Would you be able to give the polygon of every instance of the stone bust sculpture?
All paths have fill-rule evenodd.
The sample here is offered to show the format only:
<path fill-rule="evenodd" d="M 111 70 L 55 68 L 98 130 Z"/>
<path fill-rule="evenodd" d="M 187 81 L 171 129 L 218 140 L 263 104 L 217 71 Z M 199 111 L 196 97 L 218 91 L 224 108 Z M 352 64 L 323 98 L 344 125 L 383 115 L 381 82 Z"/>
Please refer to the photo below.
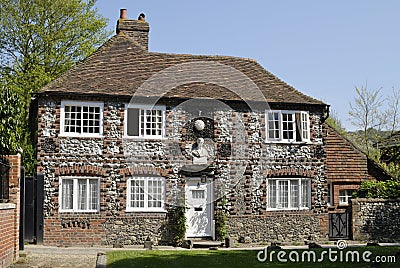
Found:
<path fill-rule="evenodd" d="M 193 164 L 207 164 L 207 160 L 208 152 L 206 148 L 204 148 L 204 139 L 202 138 L 198 138 L 197 141 L 197 147 L 192 151 L 193 159 Z"/>

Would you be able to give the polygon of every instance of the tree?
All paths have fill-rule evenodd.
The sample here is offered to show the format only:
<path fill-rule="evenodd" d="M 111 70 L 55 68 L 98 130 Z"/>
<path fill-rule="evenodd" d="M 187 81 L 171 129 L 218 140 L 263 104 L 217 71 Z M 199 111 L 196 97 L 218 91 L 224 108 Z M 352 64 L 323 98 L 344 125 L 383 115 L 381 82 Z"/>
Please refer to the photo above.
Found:
<path fill-rule="evenodd" d="M 393 86 L 392 91 L 392 95 L 386 98 L 386 102 L 388 107 L 385 113 L 384 114 L 386 128 L 390 133 L 392 136 L 395 132 L 400 130 L 400 89 L 396 90 Z"/>
<path fill-rule="evenodd" d="M 36 92 L 43 86 L 69 69 L 73 64 L 89 55 L 106 40 L 109 34 L 106 30 L 106 20 L 98 14 L 93 1 L 87 2 L 80 0 L 0 0 L 0 76 L 20 90 L 28 105 L 31 94 Z"/>
<path fill-rule="evenodd" d="M 349 113 L 352 124 L 361 130 L 361 139 L 358 143 L 368 156 L 372 156 L 375 152 L 372 146 L 372 144 L 378 140 L 380 131 L 376 131 L 377 129 L 380 130 L 384 123 L 382 115 L 380 111 L 382 104 L 382 97 L 380 93 L 380 89 L 368 89 L 367 86 L 362 86 L 361 88 L 355 87 L 357 95 L 353 103 L 350 103 L 350 111 Z"/>
<path fill-rule="evenodd" d="M 337 115 L 335 111 L 332 110 L 330 113 L 329 117 L 326 119 L 326 123 L 330 126 L 334 128 L 337 132 L 344 136 L 346 136 L 347 135 L 346 130 L 343 126 Z"/>
<path fill-rule="evenodd" d="M 19 96 L 22 108 L 21 114 L 16 113 L 8 114 L 5 119 L 0 121 L 1 136 L 3 140 L 1 146 L 14 150 L 16 146 L 23 149 L 23 163 L 30 174 L 34 173 L 34 164 L 35 159 L 30 135 L 34 133 L 34 129 L 30 128 L 28 123 L 30 102 L 32 95 L 49 82 L 56 78 L 69 69 L 77 62 L 91 54 L 102 44 L 106 41 L 110 34 L 106 29 L 106 19 L 99 15 L 94 7 L 94 1 L 72 0 L 0 0 L 0 81 L 7 89 L 8 94 L 12 91 Z M 23 130 L 18 137 L 13 135 L 8 123 L 17 121 L 24 122 Z M 13 102 L 3 100 L 0 105 L 3 110 L 11 109 Z"/>
<path fill-rule="evenodd" d="M 23 131 L 24 123 L 23 113 L 23 109 L 21 100 L 20 96 L 11 90 L 3 86 L 0 89 L 0 155 L 10 154 L 14 154 L 21 151 L 21 144 L 20 142 L 23 138 Z"/>

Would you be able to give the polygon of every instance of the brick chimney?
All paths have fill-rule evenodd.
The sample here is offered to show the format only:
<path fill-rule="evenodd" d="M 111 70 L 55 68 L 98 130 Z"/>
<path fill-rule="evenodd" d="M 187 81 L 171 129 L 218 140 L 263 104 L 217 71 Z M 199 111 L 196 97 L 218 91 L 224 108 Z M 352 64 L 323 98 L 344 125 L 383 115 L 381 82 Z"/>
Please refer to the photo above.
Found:
<path fill-rule="evenodd" d="M 127 18 L 127 9 L 120 9 L 120 17 L 117 23 L 116 33 L 118 34 L 122 32 L 127 36 L 131 37 L 133 39 L 147 51 L 148 51 L 148 41 L 149 29 L 150 31 L 149 24 L 145 20 L 145 16 L 142 12 L 139 16 L 138 20 L 132 20 Z"/>

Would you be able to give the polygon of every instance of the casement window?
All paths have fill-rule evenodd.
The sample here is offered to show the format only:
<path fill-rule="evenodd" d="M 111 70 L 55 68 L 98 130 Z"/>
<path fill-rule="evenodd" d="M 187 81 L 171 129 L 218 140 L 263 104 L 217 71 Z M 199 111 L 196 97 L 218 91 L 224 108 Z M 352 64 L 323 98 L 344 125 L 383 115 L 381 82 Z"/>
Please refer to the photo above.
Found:
<path fill-rule="evenodd" d="M 99 197 L 100 193 L 99 186 L 100 181 L 99 178 L 85 177 L 65 177 L 60 179 L 60 194 L 59 198 L 60 202 L 60 212 L 95 212 L 99 211 Z"/>
<path fill-rule="evenodd" d="M 332 203 L 332 198 L 333 186 L 330 182 L 328 185 L 328 191 L 327 200 L 328 206 L 334 205 L 333 201 Z"/>
<path fill-rule="evenodd" d="M 309 116 L 308 112 L 302 111 L 277 111 L 274 110 L 266 112 L 267 140 L 267 141 L 288 142 L 306 142 L 310 140 Z"/>
<path fill-rule="evenodd" d="M 353 190 L 340 190 L 339 193 L 339 204 L 342 205 L 348 205 L 349 203 L 349 201 L 352 197 Z"/>
<path fill-rule="evenodd" d="M 309 209 L 311 200 L 310 193 L 310 179 L 302 178 L 274 178 L 268 180 L 267 195 L 267 209 L 272 210 L 280 210 Z"/>
<path fill-rule="evenodd" d="M 153 138 L 161 138 L 164 136 L 165 116 L 165 106 L 161 106 L 147 107 L 144 106 L 140 107 L 131 107 L 127 106 L 126 112 L 125 129 L 125 135 L 130 137 Z"/>
<path fill-rule="evenodd" d="M 103 114 L 104 104 L 100 102 L 91 102 L 69 101 L 61 101 L 61 120 L 60 133 L 61 135 L 70 136 L 97 137 L 103 135 Z"/>
<path fill-rule="evenodd" d="M 165 197 L 165 179 L 162 177 L 134 177 L 128 180 L 127 197 L 127 211 L 164 211 Z"/>

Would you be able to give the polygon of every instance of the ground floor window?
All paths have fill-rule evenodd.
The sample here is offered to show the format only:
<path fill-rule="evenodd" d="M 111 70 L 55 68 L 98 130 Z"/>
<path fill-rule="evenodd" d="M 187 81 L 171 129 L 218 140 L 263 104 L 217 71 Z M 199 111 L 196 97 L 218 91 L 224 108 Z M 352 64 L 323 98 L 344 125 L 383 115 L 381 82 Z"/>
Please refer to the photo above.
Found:
<path fill-rule="evenodd" d="M 165 179 L 161 177 L 134 177 L 128 180 L 127 197 L 127 211 L 164 211 L 165 195 Z"/>
<path fill-rule="evenodd" d="M 99 186 L 100 181 L 99 178 L 76 177 L 65 177 L 60 179 L 60 212 L 97 212 L 99 209 L 99 193 L 100 195 Z"/>
<path fill-rule="evenodd" d="M 349 200 L 350 200 L 352 196 L 353 190 L 340 190 L 339 193 L 339 204 L 342 205 L 347 205 L 349 204 Z"/>
<path fill-rule="evenodd" d="M 267 209 L 273 210 L 296 209 L 306 209 L 310 208 L 311 199 L 310 196 L 310 179 L 304 178 L 274 178 L 268 180 L 267 205 Z"/>

